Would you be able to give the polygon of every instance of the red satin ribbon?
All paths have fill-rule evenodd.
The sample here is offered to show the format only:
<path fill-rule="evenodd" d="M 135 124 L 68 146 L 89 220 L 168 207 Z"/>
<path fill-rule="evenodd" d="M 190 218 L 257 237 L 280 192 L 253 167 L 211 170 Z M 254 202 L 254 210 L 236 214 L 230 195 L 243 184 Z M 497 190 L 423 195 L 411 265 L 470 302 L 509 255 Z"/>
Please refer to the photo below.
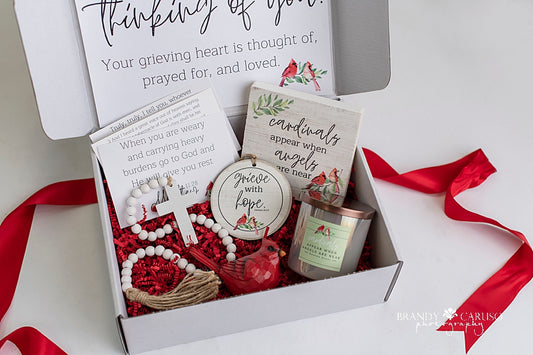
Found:
<path fill-rule="evenodd" d="M 465 335 L 465 345 L 467 353 L 470 348 L 507 307 L 511 303 L 523 286 L 527 284 L 533 276 L 533 252 L 524 235 L 508 228 L 494 220 L 466 210 L 455 201 L 454 197 L 465 190 L 478 186 L 489 176 L 496 171 L 480 149 L 455 162 L 449 164 L 417 170 L 400 175 L 378 155 L 367 149 L 363 150 L 374 177 L 426 193 L 439 193 L 446 192 L 444 212 L 450 217 L 457 220 L 488 223 L 508 231 L 522 240 L 523 244 L 505 265 L 472 294 L 457 311 L 457 315 L 446 322 L 438 331 L 463 331 Z M 23 259 L 35 208 L 38 204 L 61 205 L 82 205 L 96 202 L 94 179 L 79 180 L 62 182 L 50 185 L 37 192 L 6 217 L 0 227 L 0 270 L 3 270 L 0 279 L 5 291 L 0 294 L 0 321 L 5 315 L 13 298 Z M 15 331 L 0 341 L 0 347 L 8 340 L 12 342 L 21 350 L 22 354 L 65 354 L 60 348 L 32 327 L 23 327 Z"/>
<path fill-rule="evenodd" d="M 3 290 L 0 294 L 0 321 L 4 316 L 11 303 L 15 291 L 23 260 L 36 205 L 40 204 L 55 205 L 79 205 L 95 203 L 97 201 L 95 188 L 94 179 L 86 179 L 55 183 L 48 186 L 35 193 L 6 217 L 0 226 L 0 271 L 0 284 Z M 14 343 L 23 354 L 65 354 L 60 348 L 33 328 L 25 327 L 15 331 L 0 341 L 0 347 L 8 340 Z"/>
<path fill-rule="evenodd" d="M 526 238 L 522 233 L 508 228 L 496 221 L 465 209 L 457 203 L 454 197 L 466 190 L 477 186 L 484 182 L 486 178 L 496 171 L 485 155 L 482 150 L 478 150 L 456 161 L 449 164 L 416 170 L 399 175 L 391 166 L 375 153 L 367 149 L 363 149 L 364 153 L 373 176 L 380 179 L 428 194 L 445 192 L 444 213 L 452 219 L 463 221 L 487 223 L 498 227 L 521 239 L 523 244 L 502 268 L 477 289 L 459 308 L 454 316 L 437 330 L 442 331 L 463 331 L 465 338 L 465 348 L 467 353 L 472 346 L 508 306 L 514 299 L 518 293 L 533 277 L 533 251 Z"/>
<path fill-rule="evenodd" d="M 23 327 L 14 331 L 4 338 L 0 340 L 0 349 L 7 340 L 15 344 L 23 355 L 27 354 L 36 355 L 66 355 L 66 353 L 54 343 L 33 327 Z"/>

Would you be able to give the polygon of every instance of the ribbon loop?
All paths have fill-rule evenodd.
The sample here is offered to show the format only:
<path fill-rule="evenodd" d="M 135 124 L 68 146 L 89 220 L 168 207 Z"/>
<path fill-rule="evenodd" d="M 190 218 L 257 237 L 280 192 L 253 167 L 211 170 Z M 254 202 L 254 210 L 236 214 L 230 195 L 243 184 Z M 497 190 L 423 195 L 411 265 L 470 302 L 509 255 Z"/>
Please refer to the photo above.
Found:
<path fill-rule="evenodd" d="M 35 193 L 8 215 L 0 226 L 0 271 L 0 282 L 2 289 L 0 296 L 0 321 L 4 316 L 11 303 L 19 277 L 35 209 L 38 204 L 59 205 L 83 205 L 97 202 L 94 178 L 81 180 L 65 181 L 47 186 Z M 25 327 L 16 330 L 0 341 L 0 347 L 8 340 L 12 341 L 21 351 L 23 355 L 28 354 L 65 354 L 60 348 L 35 329 L 30 327 Z"/>
<path fill-rule="evenodd" d="M 460 205 L 455 199 L 457 195 L 466 190 L 480 185 L 496 170 L 481 149 L 479 149 L 456 161 L 448 164 L 416 170 L 399 175 L 386 161 L 370 150 L 362 148 L 373 176 L 380 179 L 415 190 L 429 194 L 446 192 L 444 204 L 444 212 L 450 218 L 461 221 L 476 222 L 491 224 L 504 230 L 521 239 L 523 244 L 498 272 L 493 275 L 474 292 L 459 308 L 454 316 L 445 322 L 437 331 L 463 331 L 465 338 L 466 353 L 482 335 L 512 302 L 518 293 L 533 277 L 533 250 L 524 235 L 517 231 L 507 228 L 495 220 L 467 210 Z"/>

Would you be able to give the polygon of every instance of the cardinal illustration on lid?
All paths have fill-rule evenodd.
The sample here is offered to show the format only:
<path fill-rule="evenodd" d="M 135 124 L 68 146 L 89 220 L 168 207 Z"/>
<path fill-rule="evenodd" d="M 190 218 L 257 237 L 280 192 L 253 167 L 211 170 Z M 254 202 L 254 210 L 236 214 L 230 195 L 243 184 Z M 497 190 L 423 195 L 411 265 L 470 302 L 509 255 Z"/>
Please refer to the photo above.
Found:
<path fill-rule="evenodd" d="M 316 93 L 322 90 L 317 80 L 322 78 L 323 76 L 327 74 L 328 70 L 321 70 L 314 68 L 312 63 L 310 61 L 306 61 L 304 64 L 296 62 L 293 58 L 290 62 L 287 66 L 282 73 L 281 78 L 280 87 L 288 86 L 290 84 L 297 83 L 301 84 L 306 85 L 311 82 L 313 83 Z"/>

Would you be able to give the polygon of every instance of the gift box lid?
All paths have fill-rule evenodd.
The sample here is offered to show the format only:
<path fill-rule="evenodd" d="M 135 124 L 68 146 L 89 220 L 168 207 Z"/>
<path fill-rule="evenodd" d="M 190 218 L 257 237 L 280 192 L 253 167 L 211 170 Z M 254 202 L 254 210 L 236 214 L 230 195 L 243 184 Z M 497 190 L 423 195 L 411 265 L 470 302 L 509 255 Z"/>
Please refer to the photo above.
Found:
<path fill-rule="evenodd" d="M 74 1 L 62 0 L 52 0 L 44 2 L 38 2 L 26 0 L 15 0 L 14 6 L 21 34 L 43 128 L 49 138 L 56 139 L 83 136 L 98 128 L 98 122 L 87 62 Z M 390 74 L 388 19 L 388 0 L 339 0 L 332 2 L 330 10 L 334 65 L 335 69 L 334 88 L 336 95 L 345 95 L 382 89 L 388 85 Z M 240 111 L 232 107 L 226 107 L 229 114 Z M 167 95 L 176 89 L 169 85 Z M 250 83 L 254 80 L 253 73 L 250 78 Z"/>

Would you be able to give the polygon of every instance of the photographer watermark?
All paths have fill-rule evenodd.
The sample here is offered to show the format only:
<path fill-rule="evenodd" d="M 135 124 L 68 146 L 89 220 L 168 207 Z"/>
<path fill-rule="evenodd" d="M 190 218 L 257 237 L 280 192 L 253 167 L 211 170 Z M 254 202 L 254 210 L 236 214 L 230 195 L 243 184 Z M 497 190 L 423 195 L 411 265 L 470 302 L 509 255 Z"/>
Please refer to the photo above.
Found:
<path fill-rule="evenodd" d="M 454 308 L 448 308 L 441 312 L 400 312 L 396 313 L 396 320 L 400 321 L 411 322 L 414 324 L 416 334 L 422 329 L 427 328 L 438 329 L 446 323 L 447 327 L 447 332 L 452 332 L 456 330 L 464 330 L 466 333 L 471 332 L 478 337 L 482 335 L 486 329 L 484 324 L 490 324 L 501 317 L 501 313 L 495 312 L 464 312 L 458 313 Z"/>

